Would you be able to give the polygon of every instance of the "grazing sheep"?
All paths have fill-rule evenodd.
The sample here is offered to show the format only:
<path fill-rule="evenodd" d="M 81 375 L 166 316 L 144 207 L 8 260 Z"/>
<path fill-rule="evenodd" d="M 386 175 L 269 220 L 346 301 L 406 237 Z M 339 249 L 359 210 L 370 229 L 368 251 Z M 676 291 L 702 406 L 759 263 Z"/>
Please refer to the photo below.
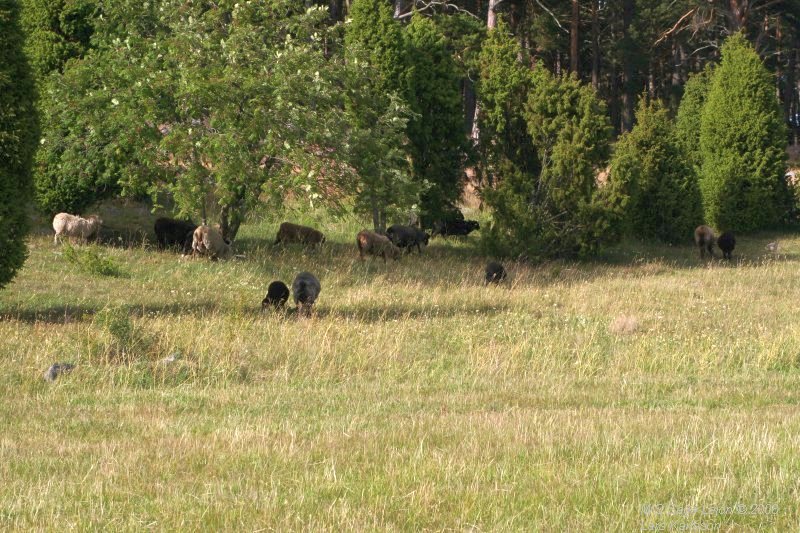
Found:
<path fill-rule="evenodd" d="M 59 239 L 64 236 L 69 237 L 76 237 L 84 242 L 97 236 L 103 223 L 102 219 L 96 215 L 91 215 L 84 219 L 79 216 L 72 215 L 67 213 L 60 213 L 54 216 L 52 225 L 55 232 L 54 243 L 58 245 Z"/>
<path fill-rule="evenodd" d="M 321 286 L 319 280 L 312 274 L 308 272 L 302 272 L 294 279 L 292 287 L 293 297 L 298 309 L 298 314 L 301 316 L 310 314 L 313 306 L 321 291 Z"/>
<path fill-rule="evenodd" d="M 205 225 L 201 225 L 194 230 L 193 235 L 192 249 L 197 254 L 210 256 L 212 260 L 216 260 L 220 258 L 224 259 L 228 258 L 232 255 L 232 251 L 230 243 L 224 239 L 220 230 L 218 227 L 212 227 Z"/>
<path fill-rule="evenodd" d="M 357 243 L 360 258 L 363 262 L 365 254 L 383 257 L 385 264 L 387 256 L 397 260 L 400 256 L 402 252 L 398 247 L 393 244 L 391 240 L 387 237 L 371 231 L 363 230 L 357 234 Z"/>
<path fill-rule="evenodd" d="M 281 243 L 298 243 L 306 245 L 317 245 L 325 242 L 325 237 L 322 232 L 312 228 L 287 222 L 283 222 L 279 228 L 274 245 Z"/>
<path fill-rule="evenodd" d="M 427 246 L 429 242 L 429 235 L 425 232 L 416 228 L 402 225 L 393 225 L 387 229 L 387 235 L 394 245 L 409 253 L 415 245 L 421 255 L 421 246 Z"/>
<path fill-rule="evenodd" d="M 172 246 L 181 246 L 185 251 L 186 247 L 186 238 L 188 233 L 193 233 L 198 225 L 189 220 L 178 220 L 170 218 L 162 217 L 156 220 L 154 226 L 154 230 L 159 248 L 164 248 Z M 192 247 L 190 242 L 189 247 Z"/>
<path fill-rule="evenodd" d="M 705 251 L 707 250 L 711 257 L 714 257 L 713 247 L 715 242 L 715 236 L 713 231 L 709 226 L 701 225 L 696 228 L 694 236 L 696 245 L 699 247 L 701 260 L 705 257 Z"/>
<path fill-rule="evenodd" d="M 489 262 L 486 267 L 485 272 L 485 284 L 493 283 L 498 284 L 506 279 L 507 275 L 506 271 L 503 266 L 503 265 L 497 262 Z"/>
<path fill-rule="evenodd" d="M 732 260 L 732 252 L 734 249 L 736 244 L 736 240 L 734 235 L 731 231 L 726 231 L 719 236 L 717 240 L 717 245 L 722 252 L 725 259 Z"/>
<path fill-rule="evenodd" d="M 273 281 L 268 287 L 267 293 L 265 297 L 262 301 L 262 309 L 265 309 L 269 307 L 280 308 L 287 302 L 290 295 L 289 289 L 286 284 L 281 281 Z"/>
<path fill-rule="evenodd" d="M 431 236 L 440 235 L 445 237 L 448 236 L 466 236 L 473 231 L 480 229 L 480 225 L 477 221 L 471 220 L 465 220 L 461 221 L 456 220 L 452 221 L 439 221 L 434 224 Z"/>

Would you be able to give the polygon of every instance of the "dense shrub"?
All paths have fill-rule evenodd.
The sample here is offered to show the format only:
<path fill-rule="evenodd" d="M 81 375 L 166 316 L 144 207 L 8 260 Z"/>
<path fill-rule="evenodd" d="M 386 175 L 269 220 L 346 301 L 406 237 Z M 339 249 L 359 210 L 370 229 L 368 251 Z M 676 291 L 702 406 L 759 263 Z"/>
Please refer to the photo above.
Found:
<path fill-rule="evenodd" d="M 630 197 L 626 207 L 626 229 L 637 237 L 654 237 L 666 242 L 680 243 L 691 237 L 693 229 L 703 221 L 700 193 L 696 175 L 677 139 L 674 126 L 666 109 L 660 101 L 647 102 L 642 97 L 637 110 L 635 127 L 619 139 L 612 159 L 610 180 Z"/>

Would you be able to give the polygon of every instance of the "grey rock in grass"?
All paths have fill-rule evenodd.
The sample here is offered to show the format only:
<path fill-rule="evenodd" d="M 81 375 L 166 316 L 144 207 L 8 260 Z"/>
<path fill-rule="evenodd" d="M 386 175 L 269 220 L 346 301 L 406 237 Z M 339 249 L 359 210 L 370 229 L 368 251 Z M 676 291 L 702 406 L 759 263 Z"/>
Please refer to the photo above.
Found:
<path fill-rule="evenodd" d="M 180 359 L 181 355 L 177 352 L 171 354 L 167 357 L 163 358 L 161 361 L 162 364 L 170 364 L 175 362 Z"/>
<path fill-rule="evenodd" d="M 75 367 L 75 365 L 70 363 L 55 363 L 46 370 L 43 375 L 44 380 L 50 382 L 54 382 L 61 374 L 65 374 L 71 372 Z"/>

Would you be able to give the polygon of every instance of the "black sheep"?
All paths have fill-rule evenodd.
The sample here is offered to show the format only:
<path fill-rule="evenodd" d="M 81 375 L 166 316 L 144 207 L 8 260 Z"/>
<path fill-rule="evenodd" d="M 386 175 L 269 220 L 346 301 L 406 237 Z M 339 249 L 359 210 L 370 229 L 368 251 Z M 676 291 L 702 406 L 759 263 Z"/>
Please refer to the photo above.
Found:
<path fill-rule="evenodd" d="M 734 235 L 731 231 L 726 231 L 719 236 L 717 240 L 717 245 L 723 253 L 723 257 L 728 260 L 732 259 L 732 252 L 734 249 L 736 244 L 736 240 Z"/>
<path fill-rule="evenodd" d="M 466 236 L 473 231 L 480 229 L 480 226 L 478 222 L 473 220 L 466 220 L 462 221 L 440 221 L 435 223 L 433 228 L 432 235 L 453 236 Z"/>
<path fill-rule="evenodd" d="M 265 297 L 262 301 L 262 309 L 265 309 L 269 307 L 280 308 L 287 302 L 290 294 L 289 289 L 286 284 L 281 281 L 273 281 L 268 287 L 267 293 Z"/>
<path fill-rule="evenodd" d="M 312 274 L 308 272 L 301 272 L 294 280 L 292 287 L 293 297 L 298 309 L 298 312 L 301 316 L 310 314 L 313 305 L 321 292 L 321 286 L 319 280 Z"/>
<path fill-rule="evenodd" d="M 154 226 L 154 231 L 160 248 L 164 248 L 172 246 L 185 246 L 186 238 L 187 234 L 194 231 L 198 226 L 189 220 L 179 220 L 163 217 L 156 220 Z"/>
<path fill-rule="evenodd" d="M 421 255 L 421 246 L 427 246 L 429 242 L 429 235 L 425 232 L 414 227 L 399 225 L 393 225 L 387 229 L 386 233 L 388 237 L 394 245 L 409 252 L 410 252 L 415 245 Z"/>
<path fill-rule="evenodd" d="M 506 271 L 503 266 L 503 265 L 497 262 L 491 262 L 487 264 L 485 272 L 485 284 L 493 283 L 498 284 L 506 279 L 507 275 Z"/>

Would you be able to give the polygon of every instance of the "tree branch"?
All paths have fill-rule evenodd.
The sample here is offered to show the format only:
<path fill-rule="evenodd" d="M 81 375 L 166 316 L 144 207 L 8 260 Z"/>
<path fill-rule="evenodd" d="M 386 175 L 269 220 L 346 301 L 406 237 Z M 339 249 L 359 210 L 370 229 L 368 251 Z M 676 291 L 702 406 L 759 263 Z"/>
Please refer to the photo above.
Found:
<path fill-rule="evenodd" d="M 558 19 L 553 13 L 553 12 L 546 7 L 540 0 L 535 0 L 538 5 L 546 12 L 548 13 L 555 22 L 558 27 L 563 31 L 569 34 L 569 30 L 563 27 L 560 23 Z"/>
<path fill-rule="evenodd" d="M 655 41 L 653 46 L 656 46 L 677 30 L 679 25 L 686 19 L 690 16 L 697 12 L 697 7 L 690 10 L 686 13 L 677 21 L 673 27 L 666 31 Z"/>
<path fill-rule="evenodd" d="M 446 9 L 451 9 L 459 13 L 463 13 L 476 19 L 481 20 L 480 18 L 471 12 L 455 4 L 450 3 L 445 0 L 431 0 L 427 1 L 423 0 L 416 0 L 414 3 L 415 10 L 413 9 L 404 14 L 395 17 L 395 19 L 400 20 L 413 16 L 414 11 L 423 12 L 438 7 L 442 7 Z"/>

